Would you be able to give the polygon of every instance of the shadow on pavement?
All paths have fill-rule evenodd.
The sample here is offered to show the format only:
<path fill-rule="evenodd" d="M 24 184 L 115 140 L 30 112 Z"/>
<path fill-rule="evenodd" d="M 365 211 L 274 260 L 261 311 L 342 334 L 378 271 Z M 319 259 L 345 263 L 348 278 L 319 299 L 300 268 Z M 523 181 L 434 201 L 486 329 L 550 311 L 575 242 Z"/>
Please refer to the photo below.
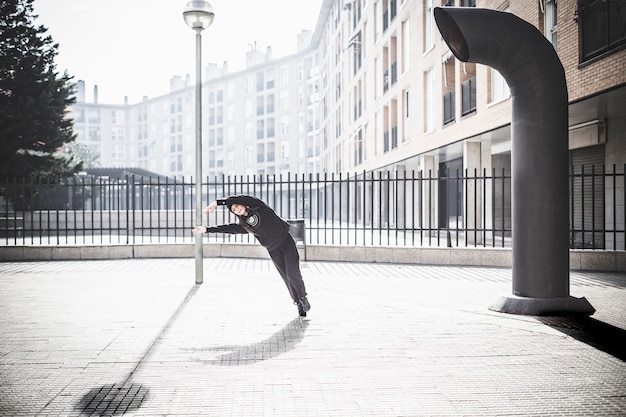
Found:
<path fill-rule="evenodd" d="M 608 324 L 590 317 L 537 317 L 536 319 L 542 323 L 555 329 L 569 336 L 626 362 L 626 346 L 623 344 L 626 339 L 626 330 Z"/>
<path fill-rule="evenodd" d="M 75 408 L 85 414 L 99 416 L 114 416 L 136 411 L 149 396 L 149 389 L 139 384 L 125 384 L 111 384 L 91 389 L 88 393 L 83 396 Z"/>
<path fill-rule="evenodd" d="M 258 342 L 246 345 L 229 345 L 205 348 L 206 349 L 194 349 L 195 353 L 212 352 L 224 352 L 210 359 L 195 358 L 196 362 L 217 366 L 236 366 L 252 364 L 274 358 L 294 349 L 296 345 L 300 343 L 304 337 L 307 328 L 309 324 L 308 320 L 296 317 L 281 329 L 268 338 Z"/>
<path fill-rule="evenodd" d="M 144 401 L 149 397 L 149 388 L 141 384 L 133 382 L 133 378 L 154 352 L 166 335 L 178 317 L 198 290 L 200 286 L 195 284 L 189 291 L 174 313 L 170 317 L 159 333 L 145 351 L 141 358 L 133 369 L 127 376 L 123 382 L 116 383 L 94 388 L 84 395 L 76 405 L 75 409 L 85 414 L 97 416 L 109 416 L 122 415 L 139 409 Z"/>

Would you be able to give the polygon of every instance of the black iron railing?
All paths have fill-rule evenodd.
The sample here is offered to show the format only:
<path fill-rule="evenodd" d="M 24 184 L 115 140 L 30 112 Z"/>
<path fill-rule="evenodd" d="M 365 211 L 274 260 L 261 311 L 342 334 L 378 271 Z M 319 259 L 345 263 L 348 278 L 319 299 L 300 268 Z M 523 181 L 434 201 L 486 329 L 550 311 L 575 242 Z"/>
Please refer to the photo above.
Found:
<path fill-rule="evenodd" d="M 385 172 L 326 175 L 246 176 L 207 178 L 202 183 L 203 200 L 206 204 L 220 197 L 241 194 L 253 195 L 263 200 L 285 219 L 305 220 L 307 244 L 322 245 L 488 247 L 511 247 L 511 177 L 504 170 L 481 172 L 462 170 L 435 172 Z M 171 242 L 191 242 L 195 216 L 195 182 L 184 178 L 155 178 L 127 175 L 121 178 L 81 176 L 62 180 L 44 179 L 11 179 L 0 182 L 0 245 L 42 245 Z M 603 249 L 624 249 L 626 214 L 624 208 L 624 173 L 605 172 L 604 167 L 580 167 L 570 175 L 570 242 L 572 248 Z M 231 223 L 235 219 L 225 209 L 205 216 L 204 224 Z M 212 235 L 208 240 L 222 242 L 253 242 L 250 236 Z"/>

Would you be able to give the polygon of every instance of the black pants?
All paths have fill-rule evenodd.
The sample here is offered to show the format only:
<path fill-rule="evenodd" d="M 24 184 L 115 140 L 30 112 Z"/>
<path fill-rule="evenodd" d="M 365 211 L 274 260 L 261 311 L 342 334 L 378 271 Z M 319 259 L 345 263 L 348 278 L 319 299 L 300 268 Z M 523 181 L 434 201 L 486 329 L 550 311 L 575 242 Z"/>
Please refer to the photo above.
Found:
<path fill-rule="evenodd" d="M 278 247 L 272 250 L 268 251 L 271 258 L 274 264 L 284 281 L 290 294 L 291 298 L 295 301 L 307 295 L 299 266 L 299 254 L 295 243 L 291 235 L 289 233 Z"/>

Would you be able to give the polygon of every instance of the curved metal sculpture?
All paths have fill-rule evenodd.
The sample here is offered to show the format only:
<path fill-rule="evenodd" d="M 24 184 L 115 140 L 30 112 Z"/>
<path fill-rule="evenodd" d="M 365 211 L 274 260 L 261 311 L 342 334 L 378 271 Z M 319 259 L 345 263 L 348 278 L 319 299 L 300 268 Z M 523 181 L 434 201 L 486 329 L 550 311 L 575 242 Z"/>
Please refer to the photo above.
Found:
<path fill-rule="evenodd" d="M 500 72 L 510 86 L 512 105 L 512 205 L 513 295 L 501 298 L 491 309 L 510 313 L 540 315 L 567 313 L 591 314 L 595 311 L 586 299 L 569 297 L 568 146 L 568 97 L 564 69 L 552 45 L 534 26 L 510 13 L 478 8 L 437 8 L 434 12 L 436 23 L 445 41 L 455 56 L 462 61 L 489 65 Z"/>

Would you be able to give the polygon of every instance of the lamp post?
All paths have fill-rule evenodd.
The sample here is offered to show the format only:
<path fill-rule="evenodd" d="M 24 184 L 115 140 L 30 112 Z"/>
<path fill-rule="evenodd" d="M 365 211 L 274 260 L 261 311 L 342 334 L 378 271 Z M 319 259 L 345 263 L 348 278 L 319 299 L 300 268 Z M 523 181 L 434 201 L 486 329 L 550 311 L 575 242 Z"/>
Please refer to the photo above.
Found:
<path fill-rule="evenodd" d="M 183 12 L 183 17 L 186 24 L 196 32 L 196 82 L 195 127 L 196 149 L 196 217 L 196 225 L 202 224 L 202 118 L 202 103 L 201 48 L 201 32 L 212 24 L 214 17 L 214 12 L 212 7 L 207 1 L 201 0 L 191 0 L 186 5 Z M 195 275 L 196 284 L 201 284 L 203 281 L 203 262 L 202 235 L 198 234 L 195 238 Z"/>

